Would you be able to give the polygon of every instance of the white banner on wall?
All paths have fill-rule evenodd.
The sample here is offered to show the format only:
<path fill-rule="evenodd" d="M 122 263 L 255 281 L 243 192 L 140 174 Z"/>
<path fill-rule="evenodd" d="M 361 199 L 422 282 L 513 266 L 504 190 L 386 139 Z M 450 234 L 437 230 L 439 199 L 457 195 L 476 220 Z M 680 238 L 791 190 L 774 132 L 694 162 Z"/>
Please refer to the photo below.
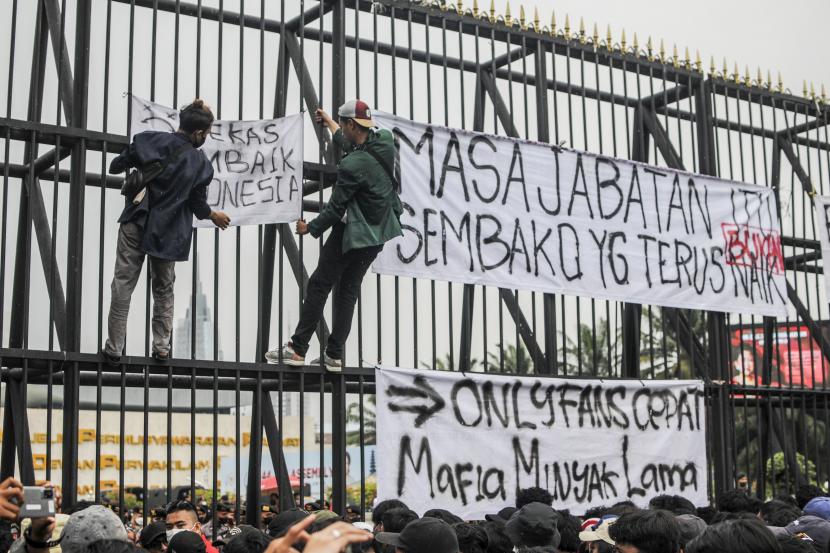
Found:
<path fill-rule="evenodd" d="M 373 270 L 380 273 L 429 278 L 676 307 L 775 316 L 786 316 L 786 287 L 775 196 L 770 189 L 532 142 L 421 124 L 387 114 L 375 113 L 375 122 L 394 133 L 399 153 L 404 235 L 391 242 L 376 259 Z"/>
<path fill-rule="evenodd" d="M 704 396 L 701 381 L 612 381 L 517 377 L 485 374 L 386 368 L 377 370 L 378 498 L 399 498 L 419 514 L 430 508 L 445 508 L 467 520 L 479 519 L 515 502 L 517 489 L 535 486 L 545 488 L 554 496 L 554 508 L 567 508 L 580 515 L 589 507 L 629 500 L 645 507 L 650 498 L 662 494 L 679 494 L 700 506 L 708 504 Z"/>
<path fill-rule="evenodd" d="M 830 225 L 830 197 L 826 196 L 814 196 L 815 207 L 817 215 L 816 225 L 818 226 L 818 231 L 822 254 L 823 265 L 828 268 L 824 273 L 825 288 L 828 298 L 830 298 Z"/>
<path fill-rule="evenodd" d="M 290 116 L 272 120 L 244 121 L 216 120 L 209 136 L 202 148 L 214 168 L 214 177 L 207 191 L 207 203 L 215 210 L 229 214 L 233 226 L 291 222 L 300 218 L 302 199 L 303 135 L 302 113 Z M 151 130 L 174 132 L 178 127 L 178 110 L 132 96 L 131 135 Z M 194 218 L 194 227 L 214 227 L 210 220 L 201 221 Z"/>

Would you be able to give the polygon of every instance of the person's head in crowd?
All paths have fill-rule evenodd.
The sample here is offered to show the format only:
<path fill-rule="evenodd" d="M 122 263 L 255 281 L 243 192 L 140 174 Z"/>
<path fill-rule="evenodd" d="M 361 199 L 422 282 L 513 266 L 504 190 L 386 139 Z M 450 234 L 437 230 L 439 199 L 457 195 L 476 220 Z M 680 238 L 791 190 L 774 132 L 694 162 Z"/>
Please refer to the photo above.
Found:
<path fill-rule="evenodd" d="M 818 517 L 826 520 L 830 520 L 830 497 L 819 496 L 812 499 L 805 505 L 803 510 L 804 514 Z"/>
<path fill-rule="evenodd" d="M 67 508 L 64 512 L 64 514 L 71 515 L 75 513 L 86 509 L 96 504 L 95 502 L 86 500 L 79 500 Z"/>
<path fill-rule="evenodd" d="M 816 497 L 826 496 L 828 494 L 819 487 L 814 485 L 807 484 L 801 485 L 796 489 L 795 496 L 796 504 L 802 511 L 809 501 Z"/>
<path fill-rule="evenodd" d="M 407 508 L 397 508 L 388 510 L 384 513 L 381 522 L 383 526 L 384 532 L 400 533 L 408 524 L 419 518 L 415 512 Z"/>
<path fill-rule="evenodd" d="M 455 531 L 443 521 L 435 518 L 421 518 L 411 523 L 399 533 L 381 532 L 375 535 L 375 539 L 378 543 L 390 546 L 395 548 L 396 553 L 459 553 L 459 546 Z"/>
<path fill-rule="evenodd" d="M 820 553 L 824 553 L 830 550 L 830 522 L 815 516 L 809 515 L 805 515 L 785 527 L 786 532 L 792 535 L 801 536 L 806 536 L 813 540 L 816 548 Z"/>
<path fill-rule="evenodd" d="M 759 511 L 760 518 L 769 526 L 784 527 L 800 517 L 803 513 L 798 509 L 788 503 L 778 500 L 772 500 L 763 504 Z"/>
<path fill-rule="evenodd" d="M 816 549 L 813 540 L 808 537 L 793 536 L 785 533 L 775 536 L 781 549 L 781 553 L 816 553 Z"/>
<path fill-rule="evenodd" d="M 445 509 L 430 509 L 425 512 L 423 516 L 425 517 L 436 518 L 445 522 L 451 526 L 464 521 L 456 515 Z"/>
<path fill-rule="evenodd" d="M 679 546 L 680 550 L 684 551 L 689 542 L 690 542 L 699 535 L 706 529 L 707 525 L 702 519 L 692 514 L 683 514 L 681 515 L 676 515 L 675 519 L 678 525 L 680 531 Z"/>
<path fill-rule="evenodd" d="M 157 521 L 151 523 L 142 530 L 139 536 L 139 544 L 141 548 L 151 553 L 162 553 L 167 549 L 166 532 L 166 524 L 162 521 Z"/>
<path fill-rule="evenodd" d="M 322 510 L 314 513 L 315 519 L 311 526 L 309 527 L 308 532 L 312 534 L 321 531 L 335 523 L 342 522 L 340 518 L 335 512 L 327 510 Z"/>
<path fill-rule="evenodd" d="M 279 507 L 279 493 L 273 492 L 269 494 L 269 504 L 274 507 L 277 508 Z"/>
<path fill-rule="evenodd" d="M 345 522 L 352 523 L 360 521 L 361 517 L 361 510 L 359 505 L 353 504 L 348 504 L 342 517 Z"/>
<path fill-rule="evenodd" d="M 583 519 L 584 520 L 595 518 L 599 519 L 604 515 L 608 508 L 607 506 L 595 506 L 587 509 L 584 514 Z"/>
<path fill-rule="evenodd" d="M 487 553 L 513 553 L 513 544 L 507 536 L 504 530 L 505 526 L 505 521 L 498 519 L 490 519 L 481 524 L 481 526 L 487 534 L 488 540 Z"/>
<path fill-rule="evenodd" d="M 577 553 L 580 541 L 578 536 L 581 530 L 581 523 L 579 518 L 571 515 L 569 511 L 565 510 L 563 511 L 557 511 L 559 515 L 557 526 L 560 536 L 560 542 L 558 549 L 560 553 Z"/>
<path fill-rule="evenodd" d="M 707 506 L 703 507 L 696 508 L 696 515 L 709 525 L 713 524 L 713 519 L 718 512 L 716 507 L 712 506 Z"/>
<path fill-rule="evenodd" d="M 620 517 L 627 514 L 634 513 L 640 510 L 638 507 L 631 502 L 619 502 L 606 509 L 603 514 L 603 516 L 607 516 L 611 515 L 615 516 Z"/>
<path fill-rule="evenodd" d="M 733 513 L 741 513 L 741 512 L 754 514 L 758 513 L 763 502 L 759 499 L 751 495 L 744 490 L 736 489 L 723 492 L 717 499 L 717 506 L 719 511 Z"/>
<path fill-rule="evenodd" d="M 690 542 L 685 549 L 685 553 L 781 553 L 781 549 L 775 536 L 760 519 L 756 518 L 739 518 L 710 526 L 699 536 Z"/>
<path fill-rule="evenodd" d="M 90 543 L 76 551 L 79 553 L 141 553 L 141 549 L 138 548 L 131 542 L 118 539 L 101 539 Z"/>
<path fill-rule="evenodd" d="M 455 532 L 458 542 L 460 553 L 487 553 L 488 541 L 488 536 L 486 530 L 478 525 L 462 522 L 458 522 L 451 526 Z"/>
<path fill-rule="evenodd" d="M 277 538 L 281 537 L 295 524 L 305 519 L 310 514 L 306 511 L 299 508 L 291 508 L 277 514 L 269 523 L 267 530 L 268 535 L 272 538 Z"/>
<path fill-rule="evenodd" d="M 159 521 L 164 522 L 166 518 L 166 512 L 164 508 L 155 508 L 150 511 L 150 516 L 153 522 Z"/>
<path fill-rule="evenodd" d="M 525 505 L 513 514 L 505 526 L 505 532 L 518 551 L 555 551 L 562 539 L 558 529 L 560 515 L 547 504 L 534 502 Z"/>
<path fill-rule="evenodd" d="M 696 509 L 694 505 L 690 500 L 678 495 L 660 495 L 652 498 L 649 502 L 649 509 L 656 510 L 665 510 L 677 515 L 696 515 Z"/>
<path fill-rule="evenodd" d="M 372 520 L 374 523 L 374 532 L 384 531 L 382 524 L 382 516 L 389 510 L 399 508 L 403 508 L 408 509 L 408 506 L 400 500 L 392 499 L 379 501 L 372 511 Z"/>
<path fill-rule="evenodd" d="M 714 516 L 712 520 L 711 524 L 717 524 L 728 521 L 732 520 L 751 519 L 755 519 L 759 517 L 755 514 L 744 512 L 722 512 L 718 511 Z"/>
<path fill-rule="evenodd" d="M 206 553 L 206 546 L 200 535 L 192 531 L 183 531 L 173 535 L 168 542 L 168 553 Z"/>
<path fill-rule="evenodd" d="M 604 515 L 599 518 L 586 519 L 583 523 L 578 537 L 584 543 L 589 545 L 584 550 L 589 553 L 605 553 L 610 552 L 615 544 L 609 533 L 610 526 L 614 524 L 619 517 L 615 515 Z"/>
<path fill-rule="evenodd" d="M 80 553 L 91 543 L 102 540 L 114 540 L 128 543 L 128 536 L 123 523 L 113 511 L 101 505 L 93 505 L 80 511 L 74 512 L 67 521 L 61 534 L 61 552 L 66 553 Z"/>
<path fill-rule="evenodd" d="M 251 526 L 239 526 L 237 534 L 230 537 L 227 541 L 223 549 L 223 553 L 263 553 L 271 541 L 268 536 L 261 531 Z"/>
<path fill-rule="evenodd" d="M 797 502 L 796 498 L 792 495 L 788 494 L 779 494 L 772 499 L 783 502 L 789 505 L 800 509 Z"/>
<path fill-rule="evenodd" d="M 510 518 L 517 510 L 515 507 L 504 507 L 495 514 L 489 514 L 485 515 L 485 520 L 491 521 L 496 520 L 506 523 Z M 427 516 L 426 514 L 423 516 Z"/>
<path fill-rule="evenodd" d="M 516 497 L 516 508 L 520 509 L 526 505 L 532 503 L 541 503 L 545 505 L 551 506 L 553 502 L 553 496 L 545 489 L 538 487 L 527 487 L 519 490 Z"/>
<path fill-rule="evenodd" d="M 613 524 L 609 526 L 608 532 L 620 553 L 679 553 L 680 528 L 673 514 L 666 511 L 640 510 L 623 515 Z"/>
<path fill-rule="evenodd" d="M 197 148 L 201 147 L 205 142 L 214 121 L 214 116 L 211 110 L 202 99 L 197 98 L 190 104 L 181 109 L 179 116 L 179 132 L 188 136 L 193 146 Z"/>
<path fill-rule="evenodd" d="M 192 532 L 201 535 L 202 530 L 196 507 L 188 501 L 182 500 L 171 502 L 166 509 L 166 533 L 169 548 L 172 538 L 176 535 L 183 532 Z"/>
<path fill-rule="evenodd" d="M 0 553 L 7 553 L 15 539 L 12 524 L 9 520 L 4 519 L 0 519 Z"/>
<path fill-rule="evenodd" d="M 278 512 L 276 507 L 269 503 L 267 504 L 262 504 L 260 507 L 260 528 L 267 528 L 268 524 L 271 520 Z"/>

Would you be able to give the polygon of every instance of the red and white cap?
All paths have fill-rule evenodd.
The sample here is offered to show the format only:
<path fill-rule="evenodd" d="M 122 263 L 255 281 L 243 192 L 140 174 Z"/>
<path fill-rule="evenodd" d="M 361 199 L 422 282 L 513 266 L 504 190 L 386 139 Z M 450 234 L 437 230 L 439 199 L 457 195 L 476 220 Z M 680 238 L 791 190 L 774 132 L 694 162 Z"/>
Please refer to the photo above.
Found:
<path fill-rule="evenodd" d="M 338 110 L 338 116 L 341 118 L 348 118 L 353 120 L 358 124 L 367 128 L 371 128 L 376 126 L 372 120 L 371 111 L 367 103 L 358 99 L 345 102 Z"/>

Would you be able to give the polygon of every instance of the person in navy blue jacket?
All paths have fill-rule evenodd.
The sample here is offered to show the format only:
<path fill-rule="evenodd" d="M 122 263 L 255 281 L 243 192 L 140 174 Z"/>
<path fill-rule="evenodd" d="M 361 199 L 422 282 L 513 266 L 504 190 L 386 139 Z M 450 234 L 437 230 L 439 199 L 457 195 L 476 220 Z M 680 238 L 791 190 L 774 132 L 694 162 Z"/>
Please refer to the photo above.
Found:
<path fill-rule="evenodd" d="M 154 303 L 152 324 L 153 340 L 153 357 L 158 361 L 166 361 L 170 355 L 174 302 L 175 262 L 188 260 L 191 243 L 193 215 L 199 219 L 210 219 L 220 230 L 228 227 L 230 219 L 225 213 L 212 210 L 207 202 L 207 188 L 213 177 L 213 169 L 207 157 L 199 149 L 204 143 L 214 120 L 213 114 L 200 98 L 182 109 L 179 118 L 179 128 L 175 133 L 148 131 L 136 135 L 126 149 L 110 163 L 110 173 L 119 175 L 131 167 L 141 168 L 150 163 L 164 160 L 178 150 L 179 155 L 172 158 L 159 176 L 149 182 L 144 197 L 136 206 L 130 197 L 119 219 L 120 223 L 108 321 L 108 338 L 102 351 L 108 363 L 118 365 L 125 344 L 126 326 L 131 297 L 141 271 L 145 256 L 149 256 L 150 277 Z"/>

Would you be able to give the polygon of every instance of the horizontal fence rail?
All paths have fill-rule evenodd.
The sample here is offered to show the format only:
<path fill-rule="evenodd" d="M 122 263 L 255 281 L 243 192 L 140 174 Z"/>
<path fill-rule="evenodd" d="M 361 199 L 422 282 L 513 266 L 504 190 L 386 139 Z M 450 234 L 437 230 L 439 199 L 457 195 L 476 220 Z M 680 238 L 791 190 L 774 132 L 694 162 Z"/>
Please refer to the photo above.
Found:
<path fill-rule="evenodd" d="M 570 28 L 491 13 L 473 6 L 390 0 L 212 0 L 13 0 L 0 7 L 0 74 L 8 76 L 0 92 L 2 207 L 0 214 L 0 358 L 3 393 L 2 476 L 17 474 L 27 483 L 44 478 L 62 486 L 64 506 L 87 498 L 148 511 L 178 496 L 203 497 L 212 507 L 226 499 L 253 525 L 261 498 L 286 508 L 300 497 L 331 498 L 335 511 L 355 502 L 366 512 L 375 495 L 374 367 L 380 364 L 415 368 L 612 379 L 698 378 L 705 382 L 710 490 L 715 494 L 741 485 L 766 498 L 808 483 L 825 486 L 830 478 L 828 361 L 830 357 L 829 315 L 813 199 L 830 188 L 830 112 L 822 91 L 795 95 L 767 76 L 718 67 L 656 46 Z M 313 218 L 329 198 L 336 176 L 336 150 L 312 117 L 320 105 L 331 112 L 351 97 L 363 98 L 374 108 L 417 121 L 538 141 L 773 188 L 779 204 L 790 317 L 772 319 L 450 283 L 441 280 L 373 275 L 365 277 L 341 374 L 329 374 L 316 364 L 299 370 L 264 363 L 264 352 L 287 341 L 296 323 L 309 273 L 316 265 L 322 240 L 295 236 L 288 224 L 195 230 L 190 260 L 178 264 L 172 361 L 162 366 L 151 360 L 150 275 L 142 276 L 134 294 L 125 356 L 117 369 L 101 360 L 119 214 L 121 177 L 106 173 L 110 162 L 129 142 L 130 94 L 174 108 L 205 97 L 218 118 L 248 120 L 304 113 L 303 217 Z M 322 323 L 313 350 L 329 331 Z"/>

